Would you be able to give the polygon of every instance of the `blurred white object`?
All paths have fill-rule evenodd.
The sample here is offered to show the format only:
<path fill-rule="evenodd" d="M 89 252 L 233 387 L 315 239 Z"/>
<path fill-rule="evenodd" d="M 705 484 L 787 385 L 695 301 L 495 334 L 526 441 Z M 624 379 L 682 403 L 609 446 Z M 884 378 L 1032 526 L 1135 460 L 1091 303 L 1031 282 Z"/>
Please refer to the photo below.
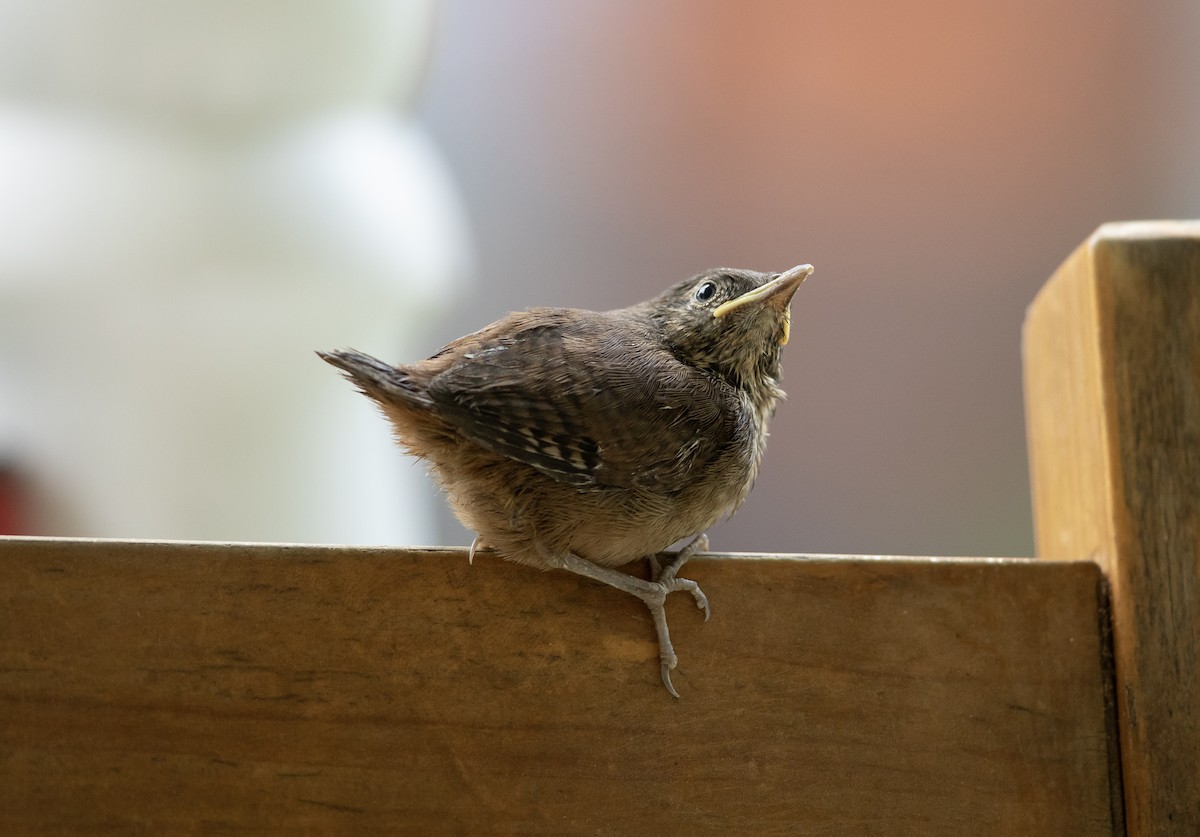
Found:
<path fill-rule="evenodd" d="M 468 271 L 469 251 L 463 216 L 441 159 L 419 128 L 393 111 L 414 96 L 432 33 L 432 1 L 297 3 L 290 0 L 185 3 L 0 0 L 0 315 L 0 447 L 37 478 L 47 533 L 98 536 L 335 542 L 432 542 L 436 536 L 430 492 L 419 469 L 405 467 L 382 420 L 312 350 L 350 345 L 397 359 L 418 356 L 424 324 L 445 305 Z"/>

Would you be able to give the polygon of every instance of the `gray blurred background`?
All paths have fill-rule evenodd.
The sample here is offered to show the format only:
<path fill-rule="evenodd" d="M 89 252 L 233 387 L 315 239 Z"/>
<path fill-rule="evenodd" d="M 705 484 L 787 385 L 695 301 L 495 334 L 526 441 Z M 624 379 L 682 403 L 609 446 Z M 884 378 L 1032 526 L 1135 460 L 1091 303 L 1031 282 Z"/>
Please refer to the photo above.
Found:
<path fill-rule="evenodd" d="M 426 14 L 403 12 L 404 0 L 358 0 L 336 5 L 260 1 L 193 8 L 221 12 L 211 31 L 237 40 L 218 47 L 196 34 L 187 51 L 162 46 L 136 74 L 140 88 L 109 110 L 172 115 L 172 133 L 202 123 L 203 191 L 217 219 L 240 207 L 229 236 L 185 247 L 183 259 L 204 252 L 204 279 L 221 278 L 220 311 L 245 315 L 244 346 L 233 315 L 223 343 L 239 347 L 205 373 L 219 396 L 203 401 L 225 427 L 211 439 L 190 442 L 194 465 L 163 468 L 146 489 L 167 507 L 183 496 L 161 524 L 131 518 L 114 525 L 119 501 L 92 515 L 33 516 L 41 533 L 161 537 L 470 543 L 422 475 L 387 447 L 388 429 L 361 398 L 307 352 L 350 344 L 398 362 L 415 359 L 511 310 L 539 304 L 608 309 L 646 299 L 671 283 L 713 265 L 779 270 L 807 261 L 817 268 L 793 303 L 792 340 L 784 355 L 785 389 L 758 484 L 741 511 L 710 533 L 714 550 L 1028 556 L 1033 548 L 1021 392 L 1020 335 L 1024 308 L 1066 255 L 1104 221 L 1200 216 L 1200 3 L 1012 0 L 1002 3 L 741 0 L 444 0 L 425 40 Z M 315 159 L 358 160 L 353 189 L 334 187 L 349 169 L 340 162 L 316 188 L 293 188 L 314 170 L 301 152 L 257 180 L 244 176 L 275 153 L 268 138 L 295 130 L 305 107 L 331 121 L 368 100 L 411 128 L 416 145 L 403 153 L 432 174 L 417 200 L 401 167 L 378 179 L 364 142 L 385 159 L 402 155 L 361 119 L 327 158 L 328 130 L 307 146 Z M 0 452 L 46 494 L 22 402 L 0 403 Z M 224 399 L 223 376 L 250 375 L 244 392 L 280 405 L 270 383 L 293 373 L 294 405 L 274 416 Z M 0 67 L 11 99 L 42 95 L 28 80 L 55 58 L 31 49 Z M 279 299 L 319 299 L 318 310 L 300 316 L 263 297 L 271 278 L 315 263 L 313 278 Z M 410 487 L 369 509 L 388 479 L 364 466 L 337 470 L 352 454 L 406 478 Z M 27 372 L 20 341 L 0 336 L 0 385 Z M 46 282 L 0 251 L 0 287 Z M 245 78 L 256 72 L 280 107 L 269 130 Z M 220 72 L 181 72 L 194 88 L 179 106 L 169 71 L 215 59 Z M 268 199 L 222 198 L 209 182 L 259 183 Z M 389 60 L 400 49 L 424 70 L 412 85 L 379 82 L 402 74 Z M 296 35 L 275 66 L 260 60 L 259 41 Z M 239 454 L 194 486 L 231 438 L 255 455 Z M 393 327 L 353 325 L 357 313 L 394 309 Z M 245 483 L 233 517 L 205 503 Z M 61 45 L 74 56 L 96 29 L 80 26 Z M 393 531 L 371 526 L 393 510 L 416 521 Z M 277 94 L 297 77 L 303 67 L 312 97 Z M 280 468 L 303 449 L 321 461 L 308 470 Z M 338 222 L 334 258 L 310 254 Z M 130 367 L 108 363 L 94 374 L 129 381 Z M 254 364 L 269 339 L 279 372 Z M 286 336 L 253 327 L 269 318 L 292 326 Z M 120 0 L 131 21 L 145 18 L 141 0 Z M 380 241 L 404 241 L 397 257 L 359 258 L 388 249 Z M 313 68 L 351 64 L 374 49 L 345 77 Z M 131 209 L 132 242 L 145 242 L 141 216 Z M 335 291 L 366 276 L 371 293 Z M 99 431 L 80 451 L 114 445 Z M 0 120 L 0 180 L 4 179 L 4 125 Z M 139 211 L 166 227 L 170 213 Z M 44 5 L 2 0 L 0 10 Z M 21 173 L 21 155 L 13 152 L 7 171 Z M 278 253 L 263 258 L 264 230 Z M 147 299 L 134 287 L 121 306 Z M 352 453 L 348 437 L 375 445 Z M 174 34 L 209 31 L 172 23 Z M 128 426 L 113 403 L 114 426 Z"/>
<path fill-rule="evenodd" d="M 1104 220 L 1200 216 L 1200 3 L 1082 0 L 957 3 L 949 0 L 813 2 L 691 0 L 459 3 L 446 3 L 420 110 L 455 171 L 474 230 L 482 281 L 437 330 L 446 340 L 529 303 L 604 308 L 632 303 L 689 274 L 717 264 L 776 270 L 809 260 L 817 269 L 793 302 L 793 337 L 783 357 L 788 400 L 778 410 L 759 483 L 737 515 L 711 532 L 715 550 L 1027 555 L 1033 550 L 1021 390 L 1020 337 L 1024 308 L 1066 255 Z"/>

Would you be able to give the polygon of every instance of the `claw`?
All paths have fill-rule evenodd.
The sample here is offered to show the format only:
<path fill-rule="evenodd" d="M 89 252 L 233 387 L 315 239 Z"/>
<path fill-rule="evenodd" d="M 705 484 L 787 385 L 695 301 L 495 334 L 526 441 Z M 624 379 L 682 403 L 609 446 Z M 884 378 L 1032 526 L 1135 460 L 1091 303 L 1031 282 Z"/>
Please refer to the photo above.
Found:
<path fill-rule="evenodd" d="M 705 622 L 709 621 L 711 614 L 711 609 L 707 597 L 699 586 L 697 582 L 689 579 L 674 579 L 663 584 L 667 593 L 673 592 L 681 590 L 686 590 L 692 594 L 697 608 L 702 610 L 705 615 Z"/>
<path fill-rule="evenodd" d="M 680 695 L 673 686 L 670 677 L 670 667 L 666 661 L 661 662 L 661 673 L 663 682 L 667 690 L 674 698 L 679 699 Z"/>

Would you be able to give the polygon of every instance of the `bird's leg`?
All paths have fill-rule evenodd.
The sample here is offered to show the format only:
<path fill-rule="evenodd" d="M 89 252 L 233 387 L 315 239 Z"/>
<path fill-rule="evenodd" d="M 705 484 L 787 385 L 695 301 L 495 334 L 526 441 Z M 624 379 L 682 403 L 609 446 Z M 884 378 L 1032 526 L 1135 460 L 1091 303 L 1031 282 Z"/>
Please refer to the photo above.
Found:
<path fill-rule="evenodd" d="M 680 590 L 691 592 L 699 608 L 704 609 L 706 621 L 710 612 L 707 599 L 694 580 L 674 578 L 679 566 L 674 566 L 678 559 L 674 559 L 667 569 L 671 571 L 671 577 L 665 580 L 646 581 L 611 568 L 601 566 L 568 552 L 561 555 L 545 556 L 551 565 L 599 581 L 636 596 L 645 603 L 653 618 L 659 644 L 661 672 L 664 684 L 673 697 L 680 697 L 670 681 L 670 671 L 677 666 L 677 658 L 670 639 L 664 604 L 667 594 Z"/>
<path fill-rule="evenodd" d="M 686 562 L 697 553 L 706 553 L 709 548 L 709 541 L 706 533 L 700 533 L 678 551 L 665 567 L 660 567 L 657 556 L 648 556 L 653 581 L 671 581 Z M 708 617 L 708 606 L 697 601 L 697 605 L 706 611 L 706 622 Z"/>

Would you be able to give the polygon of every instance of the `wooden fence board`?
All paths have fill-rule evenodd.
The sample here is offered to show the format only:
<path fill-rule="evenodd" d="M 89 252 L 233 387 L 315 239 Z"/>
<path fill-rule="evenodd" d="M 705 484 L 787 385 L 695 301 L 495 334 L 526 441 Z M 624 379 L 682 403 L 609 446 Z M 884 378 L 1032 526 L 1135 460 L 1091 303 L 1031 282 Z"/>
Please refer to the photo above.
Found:
<path fill-rule="evenodd" d="M 255 545 L 0 539 L 0 832 L 173 833 L 203 829 L 244 833 L 590 833 L 1112 835 L 1113 829 L 1105 689 L 1102 577 L 1094 563 L 999 560 L 710 557 L 688 564 L 714 603 L 708 625 L 684 596 L 669 602 L 682 700 L 671 700 L 658 680 L 654 634 L 644 607 L 631 597 L 564 573 L 541 573 L 482 554 L 470 567 L 462 551 Z"/>

